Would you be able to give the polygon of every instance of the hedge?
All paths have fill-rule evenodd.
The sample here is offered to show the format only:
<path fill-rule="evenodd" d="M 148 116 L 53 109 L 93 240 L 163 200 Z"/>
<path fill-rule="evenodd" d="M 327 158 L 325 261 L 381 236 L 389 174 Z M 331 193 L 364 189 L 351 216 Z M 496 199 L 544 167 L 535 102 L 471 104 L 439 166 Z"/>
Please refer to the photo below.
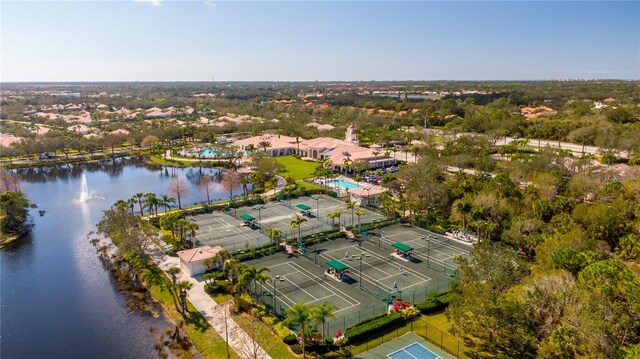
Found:
<path fill-rule="evenodd" d="M 406 322 L 401 313 L 395 312 L 390 314 L 364 323 L 365 324 L 350 327 L 346 329 L 345 334 L 351 344 L 361 342 L 377 335 L 382 334 L 395 328 L 404 325 Z"/>
<path fill-rule="evenodd" d="M 415 305 L 417 309 L 419 309 L 422 314 L 430 314 L 443 311 L 449 305 L 450 293 L 446 292 L 432 299 L 428 299 Z"/>

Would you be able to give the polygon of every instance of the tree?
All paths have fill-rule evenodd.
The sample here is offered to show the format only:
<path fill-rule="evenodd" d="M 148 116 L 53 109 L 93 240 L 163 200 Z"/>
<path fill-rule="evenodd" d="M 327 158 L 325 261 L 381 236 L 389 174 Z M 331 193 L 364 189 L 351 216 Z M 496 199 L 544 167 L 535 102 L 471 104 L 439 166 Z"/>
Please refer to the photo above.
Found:
<path fill-rule="evenodd" d="M 175 307 L 178 312 L 184 317 L 184 313 L 181 309 L 179 296 L 178 291 L 178 285 L 177 278 L 181 272 L 180 268 L 176 267 L 172 267 L 167 270 L 167 273 L 171 279 L 171 283 L 165 286 L 171 295 Z"/>
<path fill-rule="evenodd" d="M 361 215 L 362 217 L 365 213 L 365 211 L 361 209 L 359 210 L 354 211 L 354 214 L 357 216 L 358 220 L 358 225 L 360 225 L 360 221 Z"/>
<path fill-rule="evenodd" d="M 312 320 L 312 316 L 313 306 L 308 304 L 300 303 L 296 303 L 291 307 L 286 309 L 285 312 L 286 317 L 284 322 L 287 325 L 297 324 L 300 328 L 302 352 L 304 358 L 305 356 L 305 333 L 307 326 Z"/>
<path fill-rule="evenodd" d="M 302 241 L 301 232 L 301 227 L 302 223 L 304 223 L 308 221 L 306 217 L 302 217 L 296 213 L 296 217 L 290 222 L 289 230 L 293 230 L 295 228 L 299 229 L 298 230 L 298 241 Z"/>
<path fill-rule="evenodd" d="M 160 202 L 155 193 L 147 193 L 145 196 L 145 206 L 149 208 L 151 214 L 153 214 L 157 215 L 157 209 Z"/>
<path fill-rule="evenodd" d="M 459 281 L 453 287 L 449 306 L 446 312 L 447 316 L 453 323 L 454 331 L 477 349 L 477 353 L 489 352 L 497 357 L 516 358 L 533 358 L 535 340 L 535 334 L 521 303 L 513 300 L 508 296 L 508 289 L 519 282 L 527 273 L 527 269 L 520 257 L 509 248 L 503 245 L 494 245 L 488 242 L 481 242 L 474 247 L 471 258 L 459 258 Z"/>
<path fill-rule="evenodd" d="M 346 202 L 346 208 L 347 210 L 351 210 L 351 227 L 353 227 L 354 223 L 354 212 L 356 204 L 356 202 L 351 201 L 347 201 L 349 202 Z"/>
<path fill-rule="evenodd" d="M 258 269 L 253 266 L 249 266 L 244 269 L 241 275 L 246 282 L 253 282 L 254 293 L 257 293 L 257 283 L 259 282 L 263 283 L 271 279 L 271 278 L 268 274 L 264 274 L 265 272 L 269 272 L 269 268 L 265 267 Z"/>
<path fill-rule="evenodd" d="M 149 244 L 151 240 L 151 236 L 156 234 L 147 229 L 146 222 L 143 222 L 140 217 L 136 216 L 131 212 L 129 206 L 123 201 L 112 205 L 110 209 L 104 211 L 104 215 L 97 225 L 98 232 L 108 236 L 119 248 L 124 254 L 137 255 L 141 255 Z"/>
<path fill-rule="evenodd" d="M 188 308 L 186 298 L 187 298 L 188 290 L 190 290 L 193 286 L 192 282 L 186 281 L 182 281 L 177 284 L 177 290 L 179 294 L 180 298 L 180 300 L 183 316 L 186 317 L 188 312 Z"/>
<path fill-rule="evenodd" d="M 143 198 L 146 196 L 142 193 L 137 193 L 132 197 L 135 198 L 138 204 L 139 204 L 140 214 L 142 216 L 144 215 L 143 208 Z"/>
<path fill-rule="evenodd" d="M 190 191 L 189 188 L 184 181 L 179 178 L 181 177 L 175 176 L 172 180 L 169 185 L 168 191 L 169 195 L 175 197 L 178 203 L 178 208 L 181 209 L 181 199 L 188 195 Z"/>
<path fill-rule="evenodd" d="M 121 145 L 123 141 L 122 137 L 119 135 L 114 135 L 110 134 L 102 138 L 101 142 L 103 146 L 110 147 L 111 149 L 112 156 L 115 155 L 115 147 Z"/>
<path fill-rule="evenodd" d="M 322 336 L 324 339 L 325 333 L 325 324 L 327 318 L 336 318 L 333 312 L 337 307 L 325 301 L 320 304 L 314 307 L 312 310 L 311 316 L 315 326 L 322 324 Z"/>
<path fill-rule="evenodd" d="M 146 136 L 145 136 L 140 145 L 143 147 L 153 148 L 154 147 L 160 142 L 159 138 L 153 135 L 148 135 Z"/>
<path fill-rule="evenodd" d="M 273 346 L 272 341 L 262 341 L 262 346 L 257 340 L 257 338 L 270 338 L 273 334 L 259 319 L 252 315 L 248 314 L 245 314 L 239 319 L 245 322 L 244 328 L 237 326 L 235 328 L 239 331 L 237 338 L 241 349 L 239 352 L 251 359 L 263 359 L 269 357 L 267 353 Z"/>
<path fill-rule="evenodd" d="M 281 229 L 273 227 L 271 227 L 266 229 L 266 232 L 268 235 L 277 246 L 279 244 L 279 240 L 281 237 L 283 232 Z"/>
<path fill-rule="evenodd" d="M 265 153 L 267 149 L 268 148 L 272 146 L 271 142 L 267 141 L 262 141 L 258 143 L 258 147 L 262 148 Z"/>
<path fill-rule="evenodd" d="M 336 212 L 328 213 L 327 215 L 332 221 L 332 225 L 335 226 L 335 218 L 338 218 L 338 225 L 340 222 L 340 217 L 342 213 L 342 210 L 337 210 Z"/>
<path fill-rule="evenodd" d="M 211 175 L 205 174 L 203 174 L 200 178 L 199 182 L 198 183 L 198 188 L 200 192 L 206 194 L 208 204 L 211 204 L 210 198 L 210 194 L 215 188 L 215 182 Z"/>
<path fill-rule="evenodd" d="M 8 233 L 19 233 L 22 226 L 26 221 L 28 217 L 28 208 L 35 208 L 35 205 L 30 203 L 24 192 L 17 192 L 11 191 L 9 192 L 0 193 L 0 223 L 3 234 Z"/>
<path fill-rule="evenodd" d="M 189 222 L 185 225 L 185 232 L 186 230 L 189 234 L 191 238 L 193 248 L 197 247 L 196 246 L 196 231 L 200 229 L 198 224 L 191 221 L 187 221 Z"/>
<path fill-rule="evenodd" d="M 164 209 L 166 213 L 176 201 L 175 198 L 172 198 L 165 194 L 164 194 L 160 196 L 159 205 L 161 205 L 165 208 Z"/>
<path fill-rule="evenodd" d="M 229 199 L 231 200 L 233 195 L 233 191 L 238 188 L 241 184 L 240 180 L 241 178 L 240 174 L 234 170 L 228 170 L 223 176 L 221 180 L 221 186 L 229 192 Z"/>

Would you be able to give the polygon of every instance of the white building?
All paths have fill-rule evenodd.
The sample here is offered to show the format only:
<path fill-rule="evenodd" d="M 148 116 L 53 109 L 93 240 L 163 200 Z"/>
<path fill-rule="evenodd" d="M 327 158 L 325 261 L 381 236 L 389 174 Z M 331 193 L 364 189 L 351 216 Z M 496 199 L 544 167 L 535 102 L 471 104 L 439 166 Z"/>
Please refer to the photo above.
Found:
<path fill-rule="evenodd" d="M 180 259 L 180 266 L 182 271 L 192 277 L 206 272 L 209 268 L 203 263 L 208 259 L 215 257 L 219 253 L 225 249 L 219 246 L 213 247 L 205 246 L 195 248 L 177 252 Z"/>

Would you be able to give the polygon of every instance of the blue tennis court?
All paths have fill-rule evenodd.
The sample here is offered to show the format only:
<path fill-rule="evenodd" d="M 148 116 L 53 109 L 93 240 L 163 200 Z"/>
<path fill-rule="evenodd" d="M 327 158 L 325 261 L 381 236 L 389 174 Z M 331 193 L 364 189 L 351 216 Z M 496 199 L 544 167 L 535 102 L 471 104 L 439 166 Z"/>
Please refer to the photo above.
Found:
<path fill-rule="evenodd" d="M 422 345 L 416 342 L 394 352 L 387 355 L 391 359 L 441 359 L 440 357 Z"/>

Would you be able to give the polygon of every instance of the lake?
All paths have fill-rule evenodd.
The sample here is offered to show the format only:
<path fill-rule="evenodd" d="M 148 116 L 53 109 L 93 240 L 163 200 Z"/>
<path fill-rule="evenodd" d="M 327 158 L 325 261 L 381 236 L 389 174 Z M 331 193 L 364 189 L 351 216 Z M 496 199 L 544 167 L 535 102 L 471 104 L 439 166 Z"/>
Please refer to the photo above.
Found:
<path fill-rule="evenodd" d="M 118 199 L 126 199 L 139 192 L 165 194 L 173 175 L 181 177 L 189 185 L 191 193 L 182 200 L 183 206 L 206 200 L 206 196 L 198 193 L 197 183 L 201 174 L 206 173 L 219 176 L 219 170 L 191 168 L 185 169 L 168 168 L 147 164 L 143 158 L 121 158 L 113 160 L 81 164 L 20 169 L 16 171 L 22 178 L 22 187 L 31 201 L 38 205 L 38 209 L 31 210 L 31 218 L 34 225 L 31 233 L 26 237 L 0 250 L 0 358 L 157 358 L 158 354 L 153 348 L 158 332 L 171 325 L 163 316 L 158 318 L 129 311 L 124 304 L 126 298 L 115 289 L 115 283 L 103 266 L 87 236 L 101 218 L 103 210 L 107 209 Z M 81 203 L 75 201 L 79 197 L 83 172 L 86 176 L 89 190 L 105 199 Z M 219 184 L 210 198 L 224 198 L 229 195 Z M 47 211 L 39 217 L 38 210 Z"/>

